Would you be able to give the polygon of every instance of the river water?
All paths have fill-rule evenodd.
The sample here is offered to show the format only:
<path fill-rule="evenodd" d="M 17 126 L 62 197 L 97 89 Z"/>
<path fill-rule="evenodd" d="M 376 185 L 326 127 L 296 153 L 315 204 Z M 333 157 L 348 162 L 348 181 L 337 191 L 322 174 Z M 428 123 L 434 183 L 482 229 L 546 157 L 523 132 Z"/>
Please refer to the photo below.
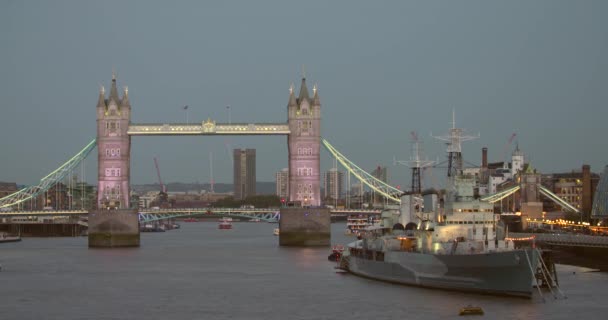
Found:
<path fill-rule="evenodd" d="M 24 238 L 22 242 L 0 244 L 0 319 L 164 319 L 454 319 L 458 319 L 458 309 L 469 304 L 482 306 L 488 319 L 601 319 L 608 313 L 608 274 L 580 267 L 558 265 L 559 282 L 567 298 L 555 300 L 548 292 L 544 295 L 546 302 L 537 294 L 533 300 L 452 292 L 391 284 L 335 272 L 334 263 L 327 261 L 330 248 L 287 248 L 278 246 L 278 238 L 271 233 L 277 224 L 236 222 L 233 230 L 218 230 L 216 222 L 181 223 L 183 228 L 162 233 L 141 233 L 141 248 L 125 249 L 87 249 L 87 238 Z M 333 223 L 332 228 L 332 244 L 345 244 L 353 239 L 344 235 L 345 223 Z"/>

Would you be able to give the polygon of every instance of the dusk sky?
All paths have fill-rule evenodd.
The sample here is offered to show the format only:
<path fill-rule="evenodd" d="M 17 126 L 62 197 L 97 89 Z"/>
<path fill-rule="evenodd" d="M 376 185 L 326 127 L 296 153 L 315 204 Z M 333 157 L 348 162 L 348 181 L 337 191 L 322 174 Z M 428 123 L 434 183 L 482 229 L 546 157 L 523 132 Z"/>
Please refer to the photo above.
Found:
<path fill-rule="evenodd" d="M 134 123 L 199 122 L 208 118 L 228 123 L 229 113 L 232 122 L 287 122 L 288 87 L 293 82 L 298 90 L 304 68 L 309 89 L 317 82 L 322 106 L 322 136 L 360 167 L 371 170 L 378 165 L 388 165 L 390 183 L 409 186 L 409 169 L 392 163 L 394 158 L 405 160 L 411 156 L 410 131 L 418 131 L 428 158 L 445 160 L 445 145 L 429 136 L 448 133 L 454 108 L 458 126 L 481 138 L 463 144 L 464 160 L 480 164 L 481 147 L 488 146 L 490 161 L 499 161 L 515 147 L 506 143 L 514 132 L 518 145 L 535 168 L 544 173 L 571 171 L 589 163 L 593 172 L 601 172 L 608 163 L 607 133 L 608 109 L 608 1 L 200 1 L 32 1 L 0 0 L 0 134 L 1 138 L 0 181 L 34 184 L 73 156 L 97 135 L 95 110 L 100 84 L 109 89 L 113 67 L 120 87 L 128 86 Z M 287 166 L 287 137 L 247 137 L 197 136 L 193 137 L 132 137 L 131 184 L 153 183 L 157 181 L 153 158 L 157 156 L 164 182 L 209 182 L 211 152 L 215 181 L 232 183 L 231 148 L 257 148 L 257 181 L 274 181 L 274 173 Z M 96 183 L 97 150 L 86 161 L 86 181 Z M 322 171 L 334 166 L 327 151 L 322 151 Z"/>

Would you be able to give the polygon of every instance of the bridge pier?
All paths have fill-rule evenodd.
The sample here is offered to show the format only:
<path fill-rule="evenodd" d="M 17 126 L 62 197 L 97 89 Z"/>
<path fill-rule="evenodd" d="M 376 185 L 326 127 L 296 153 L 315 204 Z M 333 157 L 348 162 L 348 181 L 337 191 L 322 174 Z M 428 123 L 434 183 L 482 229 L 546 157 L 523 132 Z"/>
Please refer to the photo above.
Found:
<path fill-rule="evenodd" d="M 326 208 L 282 208 L 280 212 L 279 229 L 280 227 L 279 242 L 280 246 L 329 246 L 331 241 L 331 233 L 330 229 L 331 223 L 331 219 L 330 210 Z"/>
<path fill-rule="evenodd" d="M 129 247 L 140 247 L 140 236 L 138 214 L 137 210 L 94 210 L 89 213 L 89 227 L 88 236 L 89 248 L 106 248 Z"/>

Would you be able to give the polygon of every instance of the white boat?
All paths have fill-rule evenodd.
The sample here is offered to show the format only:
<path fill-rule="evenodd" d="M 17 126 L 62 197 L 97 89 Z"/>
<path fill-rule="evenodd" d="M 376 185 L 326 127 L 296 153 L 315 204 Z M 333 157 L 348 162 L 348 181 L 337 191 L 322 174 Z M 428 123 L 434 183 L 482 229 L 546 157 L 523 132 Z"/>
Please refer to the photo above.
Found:
<path fill-rule="evenodd" d="M 7 234 L 3 232 L 0 232 L 0 243 L 12 242 L 16 242 L 21 241 L 21 237 L 19 235 L 15 236 L 12 236 Z"/>
<path fill-rule="evenodd" d="M 347 216 L 346 232 L 345 230 L 345 235 L 358 234 L 362 230 L 369 226 L 375 225 L 379 225 L 381 221 L 380 215 L 376 214 L 351 214 Z"/>

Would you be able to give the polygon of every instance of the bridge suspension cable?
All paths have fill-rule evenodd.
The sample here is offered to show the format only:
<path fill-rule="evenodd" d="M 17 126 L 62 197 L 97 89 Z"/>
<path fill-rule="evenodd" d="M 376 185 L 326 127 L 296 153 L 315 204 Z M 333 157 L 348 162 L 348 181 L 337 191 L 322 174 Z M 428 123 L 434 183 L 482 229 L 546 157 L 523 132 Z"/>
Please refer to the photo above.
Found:
<path fill-rule="evenodd" d="M 520 189 L 520 185 L 516 185 L 516 186 L 510 188 L 499 192 L 494 194 L 489 195 L 481 198 L 480 200 L 489 202 L 490 203 L 494 203 L 499 201 L 513 194 L 519 190 Z"/>
<path fill-rule="evenodd" d="M 401 201 L 399 196 L 403 193 L 403 191 L 393 187 L 378 179 L 359 167 L 343 155 L 336 149 L 325 139 L 321 139 L 324 146 L 345 168 L 363 183 L 386 198 L 398 203 L 402 202 Z"/>
<path fill-rule="evenodd" d="M 540 184 L 538 185 L 540 193 L 546 196 L 553 201 L 559 205 L 576 213 L 580 213 L 580 210 L 579 210 L 566 201 L 561 198 Z"/>
<path fill-rule="evenodd" d="M 0 199 L 0 208 L 10 207 L 36 197 L 42 193 L 46 192 L 50 188 L 57 183 L 61 181 L 81 163 L 96 146 L 96 139 L 94 139 L 79 152 L 69 160 L 52 172 L 41 179 L 38 185 L 26 187 L 14 193 Z"/>

